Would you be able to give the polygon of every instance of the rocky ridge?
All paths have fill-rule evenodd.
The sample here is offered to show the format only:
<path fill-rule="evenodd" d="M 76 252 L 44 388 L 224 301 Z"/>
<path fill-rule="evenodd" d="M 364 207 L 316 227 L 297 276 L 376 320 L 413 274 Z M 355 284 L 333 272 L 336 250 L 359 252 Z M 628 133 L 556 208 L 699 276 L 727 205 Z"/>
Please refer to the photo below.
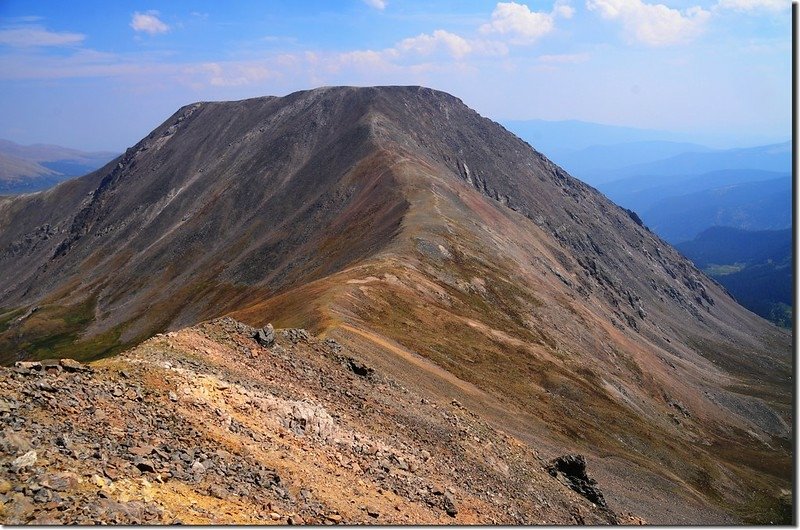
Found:
<path fill-rule="evenodd" d="M 602 502 L 594 503 L 569 484 L 548 474 L 548 463 L 527 445 L 489 426 L 457 401 L 439 402 L 416 394 L 350 356 L 349 350 L 332 339 L 320 340 L 298 329 L 276 330 L 268 348 L 256 340 L 262 332 L 227 317 L 187 329 L 160 335 L 115 358 L 84 365 L 71 360 L 22 363 L 0 372 L 4 394 L 0 401 L 0 422 L 3 426 L 0 462 L 0 520 L 5 524 L 185 523 L 190 524 L 346 524 L 449 523 L 516 524 L 623 523 L 642 522 L 636 516 L 617 514 Z"/>

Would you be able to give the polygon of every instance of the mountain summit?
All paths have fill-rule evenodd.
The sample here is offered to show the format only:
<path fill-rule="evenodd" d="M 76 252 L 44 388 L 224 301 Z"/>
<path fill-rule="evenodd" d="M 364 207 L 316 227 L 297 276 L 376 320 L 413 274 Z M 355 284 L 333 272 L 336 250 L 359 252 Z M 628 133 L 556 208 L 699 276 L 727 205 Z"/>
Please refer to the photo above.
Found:
<path fill-rule="evenodd" d="M 0 197 L 0 351 L 6 364 L 23 357 L 71 356 L 91 361 L 158 334 L 228 314 L 250 325 L 306 329 L 350 347 L 365 362 L 424 396 L 456 399 L 494 425 L 551 458 L 573 450 L 587 455 L 611 507 L 644 516 L 649 522 L 688 523 L 764 520 L 778 509 L 782 489 L 791 486 L 791 336 L 737 305 L 727 292 L 649 230 L 632 214 L 572 177 L 520 139 L 445 93 L 419 87 L 330 87 L 278 96 L 185 106 L 126 153 L 98 171 L 43 192 L 16 198 Z"/>

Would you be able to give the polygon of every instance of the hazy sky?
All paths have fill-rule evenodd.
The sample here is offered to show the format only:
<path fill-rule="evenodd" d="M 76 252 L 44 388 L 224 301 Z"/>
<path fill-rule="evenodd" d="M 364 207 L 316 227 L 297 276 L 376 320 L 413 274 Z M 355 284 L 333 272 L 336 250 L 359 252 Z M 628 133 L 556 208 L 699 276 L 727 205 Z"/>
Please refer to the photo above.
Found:
<path fill-rule="evenodd" d="M 182 105 L 195 101 L 278 95 L 323 85 L 419 84 L 448 91 L 491 119 L 573 119 L 664 130 L 746 134 L 756 138 L 789 139 L 791 116 L 791 13 L 789 0 L 571 0 L 509 2 L 428 0 L 212 1 L 0 1 L 0 137 L 23 143 L 47 142 L 85 149 L 121 150 L 135 143 Z"/>

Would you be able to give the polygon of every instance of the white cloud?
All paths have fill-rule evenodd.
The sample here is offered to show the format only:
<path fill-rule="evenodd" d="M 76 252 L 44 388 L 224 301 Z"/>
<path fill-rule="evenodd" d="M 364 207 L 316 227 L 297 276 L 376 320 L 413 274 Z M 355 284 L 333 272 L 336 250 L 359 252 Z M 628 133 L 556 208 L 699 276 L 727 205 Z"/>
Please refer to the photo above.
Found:
<path fill-rule="evenodd" d="M 395 50 L 402 53 L 409 52 L 413 52 L 420 55 L 430 55 L 442 48 L 455 58 L 460 59 L 470 53 L 473 49 L 472 45 L 464 38 L 444 30 L 437 30 L 430 34 L 421 34 L 415 37 L 407 38 L 402 41 L 395 46 Z"/>
<path fill-rule="evenodd" d="M 705 10 L 698 6 L 691 7 L 682 11 L 668 7 L 662 4 L 648 4 L 638 0 L 587 0 L 586 4 L 588 9 L 599 13 L 604 19 L 621 21 L 626 37 L 631 41 L 636 41 L 651 46 L 664 46 L 684 43 L 692 40 L 704 32 L 707 23 L 711 15 L 710 11 Z"/>
<path fill-rule="evenodd" d="M 381 10 L 384 10 L 388 4 L 387 0 L 364 0 L 364 4 L 365 3 L 371 7 Z"/>
<path fill-rule="evenodd" d="M 153 35 L 169 31 L 169 26 L 159 19 L 159 12 L 150 10 L 144 13 L 136 12 L 133 15 L 129 26 L 134 29 L 134 31 L 147 33 Z"/>
<path fill-rule="evenodd" d="M 729 9 L 737 11 L 750 12 L 762 10 L 779 12 L 778 11 L 788 10 L 791 6 L 790 0 L 719 0 L 717 7 L 724 9 Z"/>
<path fill-rule="evenodd" d="M 574 16 L 575 12 L 574 8 L 564 1 L 558 0 L 554 6 L 553 13 L 555 16 L 559 16 L 563 18 L 570 19 Z"/>
<path fill-rule="evenodd" d="M 208 63 L 190 66 L 183 69 L 183 73 L 191 77 L 198 76 L 209 85 L 219 87 L 231 87 L 247 85 L 263 81 L 276 75 L 262 63 L 255 62 Z M 204 83 L 195 80 L 189 83 L 200 87 Z"/>
<path fill-rule="evenodd" d="M 548 13 L 531 11 L 527 5 L 511 2 L 500 2 L 496 6 L 491 16 L 491 22 L 480 26 L 480 32 L 486 34 L 499 34 L 509 37 L 515 44 L 529 44 L 550 33 L 555 29 L 555 17 L 571 18 L 574 14 L 574 9 L 566 3 L 557 2 L 552 12 Z"/>
<path fill-rule="evenodd" d="M 16 47 L 66 46 L 79 44 L 84 41 L 86 36 L 78 33 L 60 32 L 52 32 L 40 26 L 27 26 L 23 27 L 8 28 L 0 30 L 0 44 Z"/>
<path fill-rule="evenodd" d="M 359 67 L 378 67 L 382 68 L 386 66 L 386 54 L 378 51 L 370 50 L 360 50 L 358 51 L 346 52 L 338 55 L 338 60 L 341 64 L 352 65 Z"/>
<path fill-rule="evenodd" d="M 537 61 L 541 63 L 553 65 L 558 64 L 576 64 L 585 62 L 589 60 L 590 56 L 588 53 L 580 53 L 578 54 L 564 54 L 542 55 L 537 57 Z"/>

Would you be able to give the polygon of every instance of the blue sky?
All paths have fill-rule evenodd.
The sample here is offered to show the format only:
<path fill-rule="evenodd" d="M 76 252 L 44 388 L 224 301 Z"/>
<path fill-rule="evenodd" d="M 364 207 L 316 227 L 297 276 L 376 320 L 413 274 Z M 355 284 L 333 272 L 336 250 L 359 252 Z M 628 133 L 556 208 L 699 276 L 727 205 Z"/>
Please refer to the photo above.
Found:
<path fill-rule="evenodd" d="M 733 144 L 775 141 L 791 137 L 791 13 L 789 0 L 540 0 L 520 2 L 426 0 L 259 1 L 27 1 L 0 0 L 0 137 L 23 143 L 54 143 L 78 148 L 120 150 L 135 143 L 182 105 L 200 100 L 226 100 L 287 93 L 323 85 L 424 85 L 451 92 L 482 114 L 496 120 L 571 119 L 691 133 Z"/>

